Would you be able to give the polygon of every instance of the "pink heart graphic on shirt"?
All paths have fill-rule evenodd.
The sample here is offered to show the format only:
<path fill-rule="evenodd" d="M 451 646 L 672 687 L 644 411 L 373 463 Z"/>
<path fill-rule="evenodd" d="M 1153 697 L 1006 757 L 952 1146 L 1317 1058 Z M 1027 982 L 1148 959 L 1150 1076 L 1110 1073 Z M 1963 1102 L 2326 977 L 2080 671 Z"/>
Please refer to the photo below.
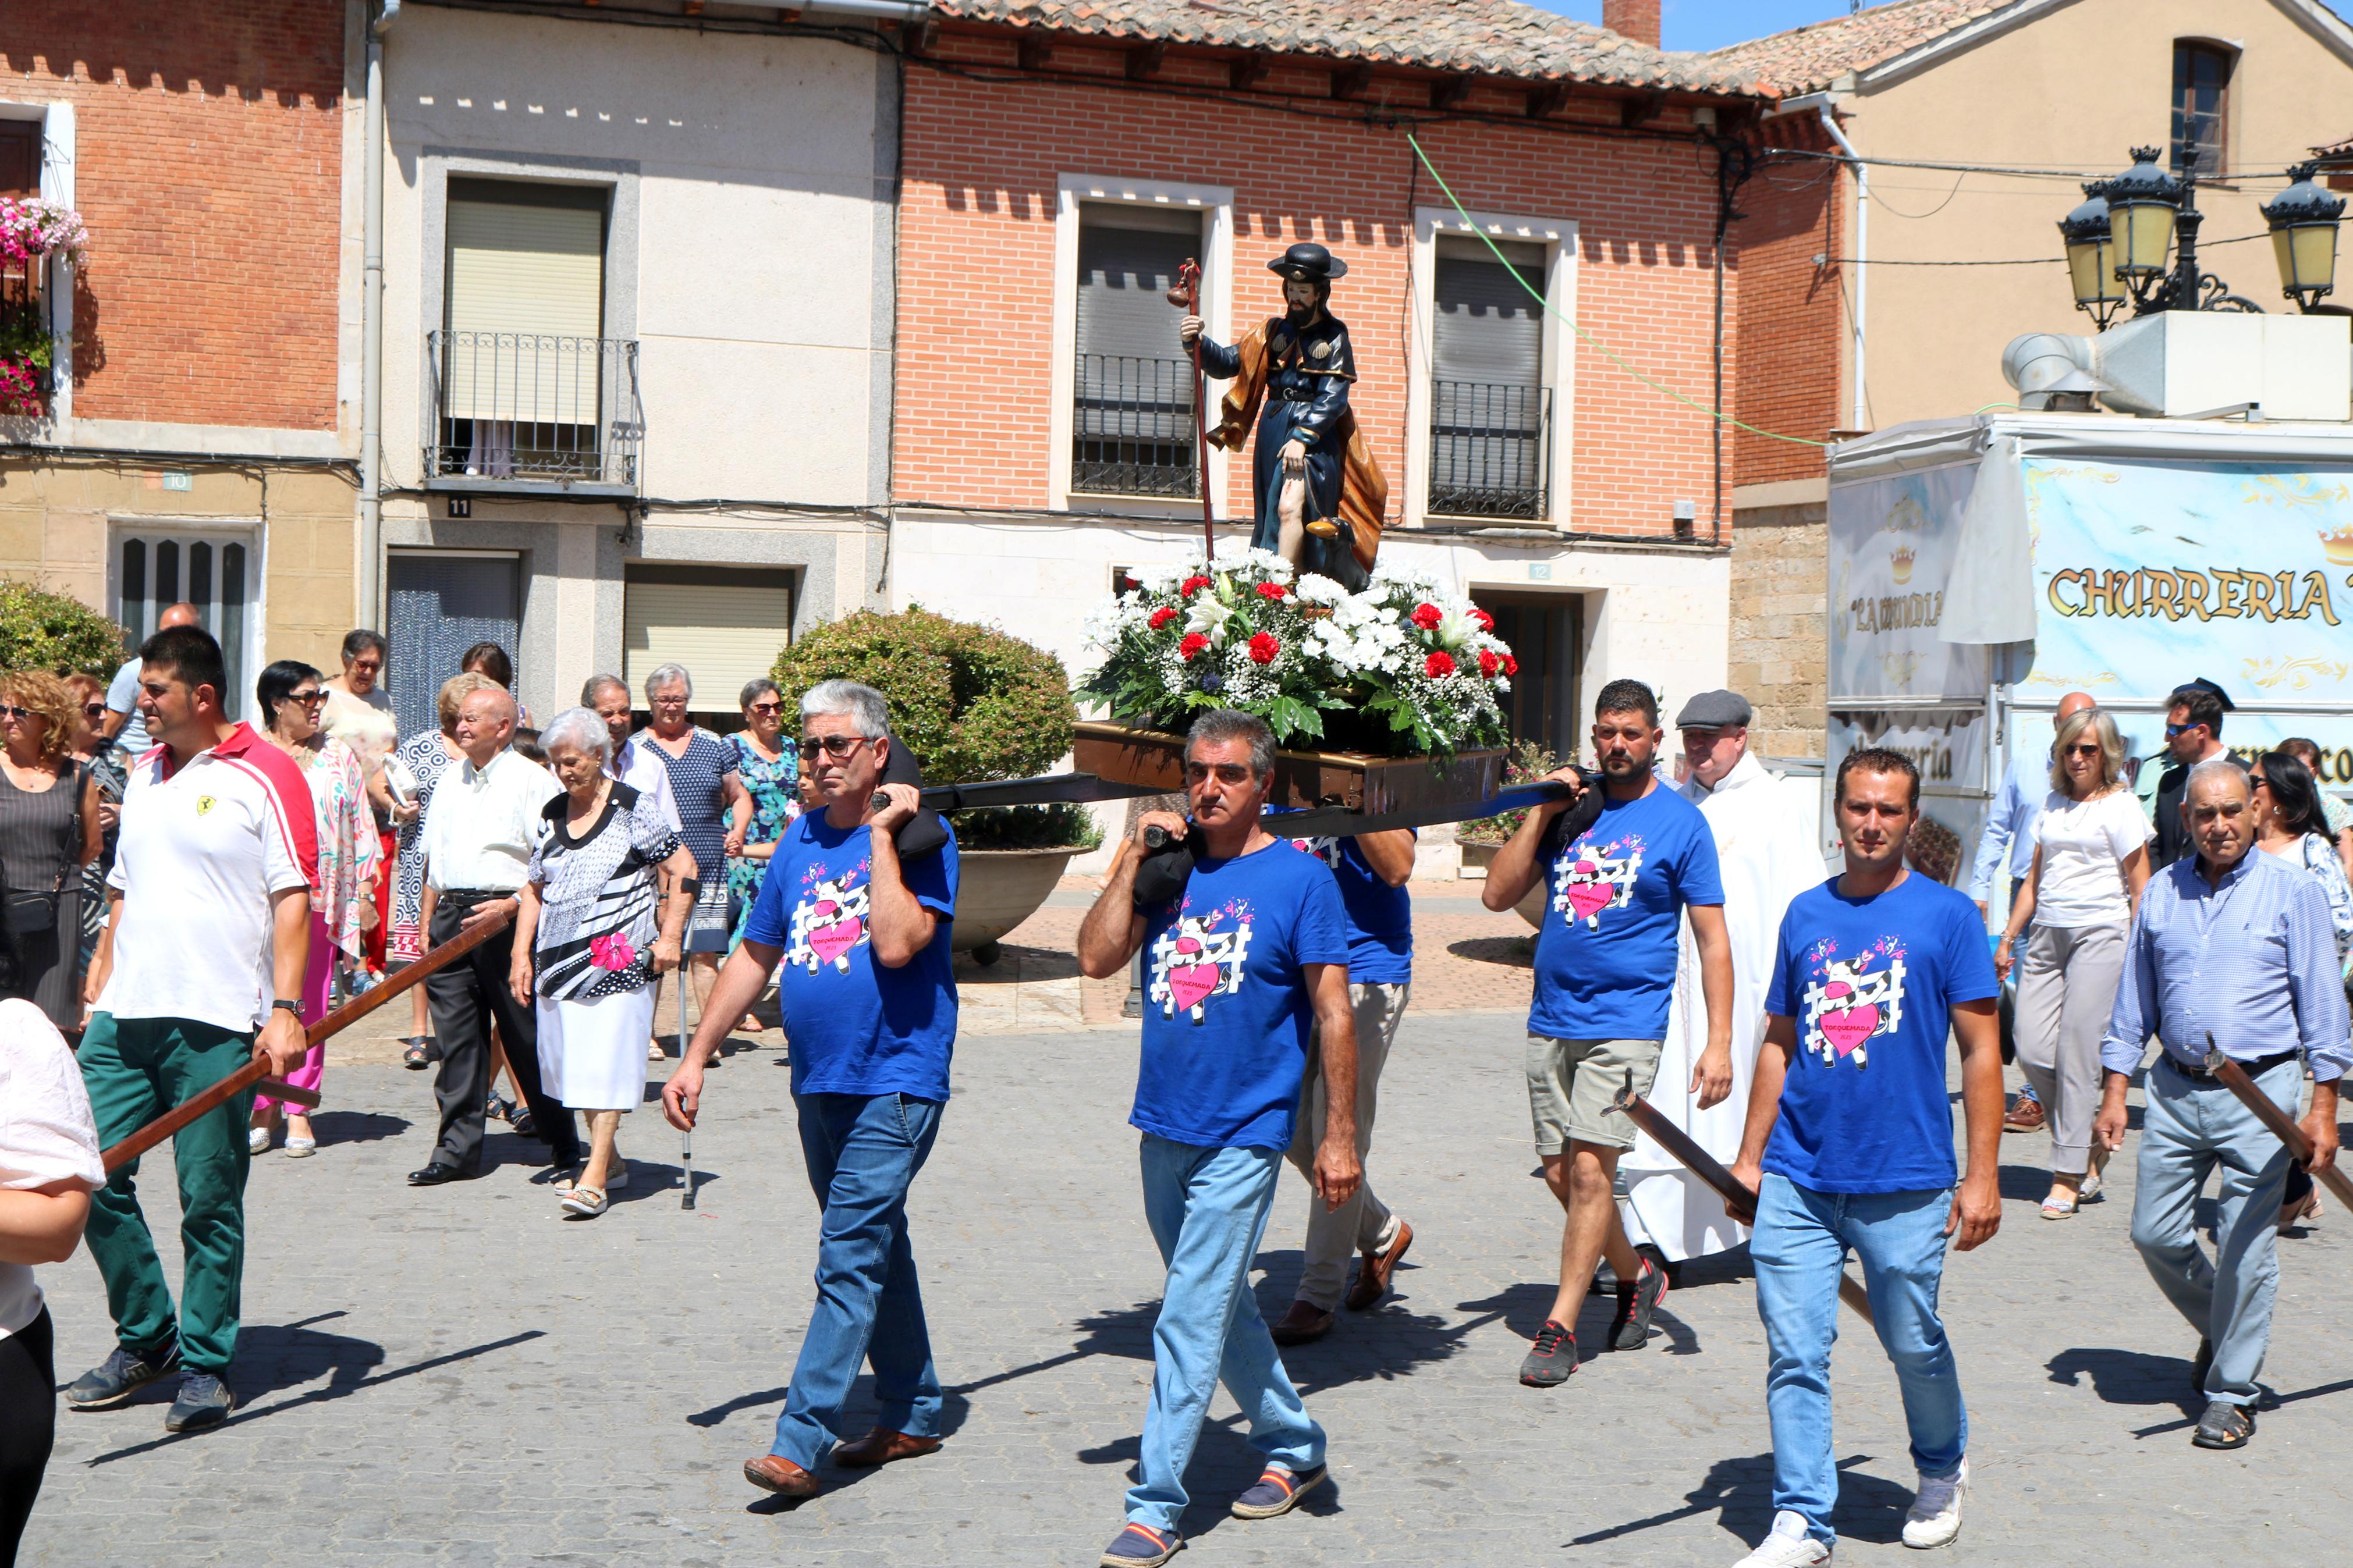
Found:
<path fill-rule="evenodd" d="M 823 962 L 831 963 L 856 944 L 862 931 L 862 922 L 855 917 L 826 925 L 813 927 L 809 933 L 809 943 Z"/>
<path fill-rule="evenodd" d="M 1875 1004 L 1821 1012 L 1818 1018 L 1818 1026 L 1841 1058 L 1872 1037 L 1881 1021 L 1881 1010 Z M 1852 994 L 1852 987 L 1842 983 L 1832 983 L 1824 988 L 1825 999 L 1833 1000 Z"/>
<path fill-rule="evenodd" d="M 1610 883 L 1596 879 L 1568 881 L 1564 892 L 1577 919 L 1589 918 L 1610 901 L 1615 890 Z M 1593 879 L 1598 877 L 1599 868 L 1589 860 L 1577 862 L 1571 869 L 1570 875 L 1576 878 Z"/>
<path fill-rule="evenodd" d="M 1167 973 L 1168 984 L 1179 1009 L 1189 1011 L 1215 990 L 1220 979 L 1220 968 L 1213 963 L 1198 963 L 1180 967 L 1172 967 Z"/>

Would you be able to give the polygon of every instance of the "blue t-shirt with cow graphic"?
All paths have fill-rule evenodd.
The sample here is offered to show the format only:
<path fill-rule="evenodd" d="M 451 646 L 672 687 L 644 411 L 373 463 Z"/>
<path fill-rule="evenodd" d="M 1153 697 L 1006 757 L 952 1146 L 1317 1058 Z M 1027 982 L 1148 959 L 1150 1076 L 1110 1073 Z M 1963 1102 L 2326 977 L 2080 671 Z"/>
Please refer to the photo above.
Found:
<path fill-rule="evenodd" d="M 1528 1029 L 1554 1038 L 1658 1040 L 1665 1036 L 1682 912 L 1684 905 L 1720 906 L 1724 900 L 1714 836 L 1696 806 L 1662 783 L 1633 800 L 1609 799 L 1592 826 L 1567 843 L 1556 830 L 1543 841 L 1538 866 L 1547 894 L 1535 956 L 1535 992 Z"/>

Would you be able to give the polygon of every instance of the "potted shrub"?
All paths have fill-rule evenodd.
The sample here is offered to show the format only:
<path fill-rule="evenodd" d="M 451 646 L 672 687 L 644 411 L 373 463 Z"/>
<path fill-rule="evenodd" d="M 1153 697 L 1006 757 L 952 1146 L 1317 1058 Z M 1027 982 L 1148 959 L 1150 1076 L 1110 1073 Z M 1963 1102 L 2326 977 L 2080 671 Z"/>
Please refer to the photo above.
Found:
<path fill-rule="evenodd" d="M 1484 868 L 1492 863 L 1495 854 L 1525 820 L 1526 807 L 1459 824 L 1456 834 L 1464 866 Z M 1504 766 L 1504 782 L 1507 786 L 1537 781 L 1561 765 L 1552 753 L 1534 742 L 1521 741 L 1513 746 Z M 1532 929 L 1540 929 L 1548 889 L 1541 879 L 1515 906 L 1515 910 Z"/>
<path fill-rule="evenodd" d="M 69 595 L 50 592 L 21 581 L 0 582 L 0 669 L 87 673 L 103 680 L 110 680 L 125 656 L 125 636 L 120 625 Z"/>
<path fill-rule="evenodd" d="M 893 735 L 913 751 L 927 783 L 973 783 L 1044 774 L 1068 752 L 1076 712 L 1062 664 L 1053 655 L 998 630 L 946 617 L 917 607 L 892 616 L 865 610 L 817 628 L 780 653 L 772 674 L 789 700 L 825 679 L 849 679 L 877 689 L 889 703 Z M 1097 846 L 1101 834 L 1082 806 L 1056 805 L 963 811 L 951 815 L 959 850 L 960 883 L 951 946 L 986 963 L 996 961 L 998 941 L 1044 904 L 1071 857 Z"/>

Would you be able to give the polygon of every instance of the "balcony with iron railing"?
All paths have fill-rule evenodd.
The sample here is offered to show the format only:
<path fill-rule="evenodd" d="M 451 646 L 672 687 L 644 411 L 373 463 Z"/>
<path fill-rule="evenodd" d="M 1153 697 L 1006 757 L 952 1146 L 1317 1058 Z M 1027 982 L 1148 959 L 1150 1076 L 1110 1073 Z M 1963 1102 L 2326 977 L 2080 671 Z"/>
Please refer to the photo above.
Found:
<path fill-rule="evenodd" d="M 521 332 L 442 330 L 427 334 L 427 382 L 432 401 L 422 465 L 427 489 L 627 496 L 639 490 L 643 422 L 635 341 Z"/>
<path fill-rule="evenodd" d="M 1071 490 L 1082 493 L 1182 499 L 1198 496 L 1198 460 L 1196 446 L 1191 364 L 1188 359 L 1081 353 L 1076 363 Z"/>
<path fill-rule="evenodd" d="M 1430 514 L 1435 516 L 1542 520 L 1548 504 L 1551 388 L 1538 386 L 1437 381 L 1431 387 Z"/>

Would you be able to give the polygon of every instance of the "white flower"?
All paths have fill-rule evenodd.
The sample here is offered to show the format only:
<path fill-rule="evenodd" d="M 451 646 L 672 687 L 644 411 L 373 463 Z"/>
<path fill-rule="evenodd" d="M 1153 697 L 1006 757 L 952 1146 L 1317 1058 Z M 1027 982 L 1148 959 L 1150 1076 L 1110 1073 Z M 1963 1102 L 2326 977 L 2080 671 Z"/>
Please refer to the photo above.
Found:
<path fill-rule="evenodd" d="M 1196 596 L 1187 609 L 1187 632 L 1207 635 L 1214 647 L 1224 640 L 1227 622 L 1232 617 L 1233 611 L 1219 601 L 1212 593 L 1203 592 Z"/>
<path fill-rule="evenodd" d="M 1334 579 L 1318 574 L 1309 573 L 1300 577 L 1296 589 L 1297 597 L 1304 603 L 1322 605 L 1338 605 L 1351 599 L 1348 591 Z"/>
<path fill-rule="evenodd" d="M 1459 605 L 1450 605 L 1446 608 L 1435 633 L 1441 646 L 1450 650 L 1461 651 L 1479 632 L 1479 626 L 1466 612 L 1466 607 Z"/>

